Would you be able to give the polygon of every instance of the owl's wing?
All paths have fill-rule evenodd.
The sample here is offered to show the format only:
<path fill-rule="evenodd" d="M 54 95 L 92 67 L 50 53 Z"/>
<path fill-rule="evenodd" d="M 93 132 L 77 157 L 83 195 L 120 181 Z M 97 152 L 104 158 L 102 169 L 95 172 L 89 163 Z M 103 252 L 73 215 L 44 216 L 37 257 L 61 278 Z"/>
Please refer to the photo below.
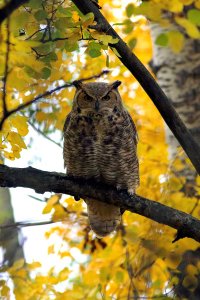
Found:
<path fill-rule="evenodd" d="M 65 136 L 65 134 L 68 129 L 71 117 L 71 113 L 69 113 L 66 118 L 63 128 L 64 140 L 63 154 L 64 162 L 64 166 L 66 169 L 67 165 L 67 158 L 66 160 L 67 154 L 67 146 Z"/>
<path fill-rule="evenodd" d="M 129 120 L 130 120 L 130 122 L 133 132 L 131 133 L 133 133 L 132 137 L 135 143 L 136 146 L 137 144 L 139 139 L 138 136 L 136 127 L 129 113 L 127 112 Z"/>
<path fill-rule="evenodd" d="M 66 118 L 63 128 L 63 131 L 64 133 L 67 129 L 70 121 L 71 115 L 71 113 L 69 113 Z"/>

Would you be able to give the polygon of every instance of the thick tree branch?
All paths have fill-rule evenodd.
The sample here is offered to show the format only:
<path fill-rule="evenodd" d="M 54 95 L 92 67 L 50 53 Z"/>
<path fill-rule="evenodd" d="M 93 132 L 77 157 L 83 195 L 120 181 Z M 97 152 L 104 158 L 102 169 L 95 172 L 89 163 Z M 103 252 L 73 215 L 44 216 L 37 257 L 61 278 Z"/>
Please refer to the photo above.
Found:
<path fill-rule="evenodd" d="M 139 82 L 151 99 L 159 111 L 165 121 L 185 151 L 194 166 L 200 175 L 200 147 L 193 138 L 191 134 L 184 124 L 181 120 L 179 116 L 176 112 L 171 102 L 167 97 L 151 75 L 137 57 L 133 54 L 131 50 L 116 32 L 104 17 L 101 13 L 96 5 L 92 1 L 88 0 L 72 0 L 79 10 L 84 14 L 91 12 L 95 15 L 95 21 L 97 22 L 96 29 L 114 37 L 119 39 L 119 43 L 115 44 L 109 46 L 116 49 L 120 55 L 119 59 L 135 77 Z"/>
<path fill-rule="evenodd" d="M 12 14 L 13 10 L 14 11 L 23 4 L 27 2 L 29 2 L 29 0 L 11 0 L 10 2 L 5 5 L 1 10 L 0 8 L 0 24 L 8 17 Z"/>
<path fill-rule="evenodd" d="M 19 187 L 32 188 L 38 193 L 51 192 L 68 194 L 78 198 L 84 198 L 88 197 L 119 206 L 124 210 L 127 210 L 142 215 L 159 223 L 167 225 L 177 230 L 177 236 L 175 240 L 185 237 L 189 237 L 199 242 L 200 242 L 200 221 L 190 215 L 180 211 L 151 200 L 147 199 L 136 194 L 132 196 L 128 195 L 125 191 L 118 191 L 109 186 L 91 181 L 82 181 L 84 180 L 70 178 L 64 174 L 60 173 L 42 171 L 31 167 L 25 168 L 11 168 L 4 165 L 0 165 L 0 187 Z"/>

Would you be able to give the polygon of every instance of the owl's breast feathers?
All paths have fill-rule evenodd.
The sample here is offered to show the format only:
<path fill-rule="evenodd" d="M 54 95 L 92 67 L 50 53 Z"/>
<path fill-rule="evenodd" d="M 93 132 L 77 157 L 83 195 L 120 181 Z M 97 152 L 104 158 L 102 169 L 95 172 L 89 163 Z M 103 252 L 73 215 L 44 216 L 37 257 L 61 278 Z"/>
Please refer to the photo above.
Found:
<path fill-rule="evenodd" d="M 126 189 L 133 192 L 139 183 L 138 164 L 136 149 L 137 145 L 137 135 L 135 126 L 130 116 L 126 110 L 121 111 L 120 112 L 116 106 L 111 113 L 106 112 L 104 113 L 91 113 L 84 116 L 80 114 L 71 112 L 67 118 L 64 127 L 64 161 L 67 168 L 67 174 L 76 177 L 82 177 L 86 179 L 93 178 L 121 189 Z"/>

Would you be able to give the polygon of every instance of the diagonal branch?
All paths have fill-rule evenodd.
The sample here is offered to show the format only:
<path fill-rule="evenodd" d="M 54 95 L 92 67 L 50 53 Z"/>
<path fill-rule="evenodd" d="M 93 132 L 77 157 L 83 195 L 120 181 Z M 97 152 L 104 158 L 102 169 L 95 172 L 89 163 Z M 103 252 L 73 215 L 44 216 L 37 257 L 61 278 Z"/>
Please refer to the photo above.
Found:
<path fill-rule="evenodd" d="M 0 24 L 8 17 L 19 7 L 23 4 L 27 2 L 29 2 L 29 0 L 12 0 L 6 4 L 1 10 L 0 8 Z"/>
<path fill-rule="evenodd" d="M 169 127 L 187 154 L 198 173 L 200 174 L 200 147 L 194 139 L 189 131 L 181 120 L 179 116 L 176 112 L 171 102 L 167 97 L 149 72 L 136 56 L 132 52 L 131 50 L 116 32 L 104 17 L 101 13 L 96 5 L 92 1 L 88 0 L 72 0 L 79 10 L 84 14 L 91 12 L 94 14 L 95 20 L 97 24 L 94 28 L 106 34 L 110 35 L 115 38 L 119 39 L 118 43 L 114 44 L 110 44 L 111 48 L 115 48 L 118 52 L 120 56 L 119 58 L 121 61 L 139 82 L 151 99 L 159 111 L 166 123 Z"/>
<path fill-rule="evenodd" d="M 197 219 L 190 215 L 162 204 L 145 198 L 135 194 L 131 196 L 124 191 L 118 191 L 110 186 L 90 181 L 71 178 L 61 173 L 43 171 L 31 167 L 25 168 L 12 168 L 4 165 L 0 165 L 0 187 L 19 187 L 32 188 L 38 193 L 51 192 L 68 194 L 77 198 L 81 197 L 83 199 L 87 197 L 118 206 L 124 210 L 130 211 L 146 217 L 159 223 L 167 225 L 177 230 L 177 236 L 174 241 L 185 237 L 189 237 L 199 242 L 200 242 L 200 220 Z"/>

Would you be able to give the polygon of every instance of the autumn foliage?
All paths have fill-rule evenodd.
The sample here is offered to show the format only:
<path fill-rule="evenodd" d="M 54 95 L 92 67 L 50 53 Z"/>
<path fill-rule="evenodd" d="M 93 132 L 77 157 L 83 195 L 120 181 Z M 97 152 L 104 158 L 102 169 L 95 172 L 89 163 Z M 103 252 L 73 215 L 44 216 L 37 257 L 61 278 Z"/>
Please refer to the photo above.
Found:
<path fill-rule="evenodd" d="M 95 22 L 93 13 L 83 15 L 70 0 L 62 1 L 31 0 L 17 9 L 0 25 L 0 119 L 1 123 L 0 140 L 0 150 L 1 164 L 6 159 L 12 160 L 21 159 L 23 149 L 28 148 L 25 137 L 29 135 L 30 126 L 35 126 L 47 136 L 56 130 L 62 131 L 64 121 L 71 108 L 74 91 L 72 87 L 60 89 L 46 97 L 42 96 L 46 91 L 50 91 L 64 84 L 99 74 L 104 69 L 110 69 L 109 73 L 98 80 L 114 81 L 119 79 L 123 83 L 119 89 L 125 106 L 129 111 L 137 127 L 139 138 L 138 150 L 141 184 L 137 191 L 138 194 L 199 217 L 200 178 L 195 179 L 194 188 L 195 192 L 191 198 L 186 195 L 183 188 L 186 180 L 184 176 L 175 176 L 185 167 L 193 169 L 188 159 L 183 160 L 184 154 L 180 148 L 178 156 L 171 161 L 168 157 L 168 146 L 166 141 L 164 123 L 157 110 L 135 79 L 119 61 L 119 53 L 111 46 L 119 40 L 94 29 Z M 52 242 L 48 249 L 48 256 L 56 256 L 63 268 L 59 269 L 55 267 L 47 271 L 42 269 L 42 262 L 26 262 L 18 259 L 11 268 L 3 267 L 0 283 L 0 292 L 2 299 L 10 299 L 11 295 L 17 299 L 124 299 L 139 299 L 139 297 L 157 297 L 157 299 L 174 299 L 174 291 L 180 279 L 180 266 L 184 253 L 198 249 L 198 243 L 186 238 L 173 243 L 175 236 L 175 230 L 138 215 L 127 212 L 123 215 L 123 222 L 117 233 L 103 239 L 97 239 L 90 230 L 83 201 L 75 202 L 71 196 L 54 195 L 47 200 L 46 205 L 41 213 L 50 213 L 54 222 L 62 220 L 62 224 L 57 223 L 46 232 L 46 239 Z M 157 36 L 156 43 L 163 47 L 170 47 L 172 51 L 178 55 L 184 48 L 185 34 L 194 39 L 200 39 L 200 0 L 192 0 L 106 1 L 102 0 L 98 2 L 102 8 L 102 12 L 118 33 L 146 66 L 152 59 L 152 43 L 149 22 L 155 22 L 163 26 L 163 33 Z M 181 284 L 193 293 L 199 284 L 200 260 L 187 265 Z M 58 239 L 61 247 L 54 245 L 54 236 Z M 5 6 L 5 1 L 0 1 L 1 9 Z M 80 263 L 77 257 L 83 257 Z"/>

